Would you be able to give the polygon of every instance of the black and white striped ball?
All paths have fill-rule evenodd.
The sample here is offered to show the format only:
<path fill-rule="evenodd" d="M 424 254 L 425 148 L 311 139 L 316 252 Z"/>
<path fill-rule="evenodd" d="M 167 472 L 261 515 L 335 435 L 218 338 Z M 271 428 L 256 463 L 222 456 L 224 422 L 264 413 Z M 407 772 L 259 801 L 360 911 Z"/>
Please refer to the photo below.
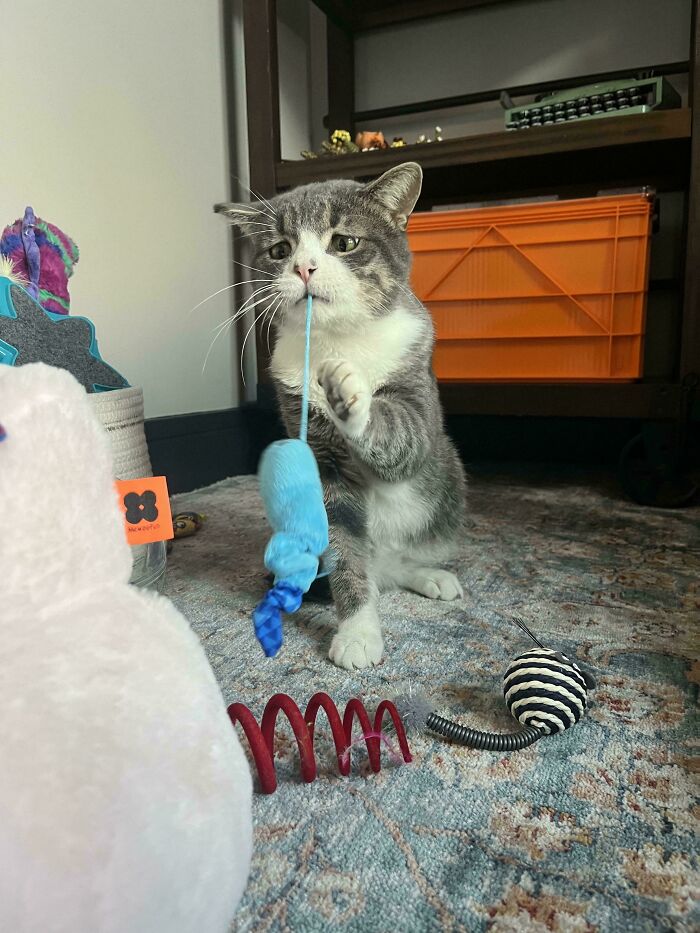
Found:
<path fill-rule="evenodd" d="M 524 725 L 539 728 L 548 734 L 563 731 L 578 722 L 585 710 L 587 702 L 587 680 L 578 665 L 559 651 L 537 648 L 520 655 L 508 666 L 504 678 L 504 697 L 511 714 Z"/>

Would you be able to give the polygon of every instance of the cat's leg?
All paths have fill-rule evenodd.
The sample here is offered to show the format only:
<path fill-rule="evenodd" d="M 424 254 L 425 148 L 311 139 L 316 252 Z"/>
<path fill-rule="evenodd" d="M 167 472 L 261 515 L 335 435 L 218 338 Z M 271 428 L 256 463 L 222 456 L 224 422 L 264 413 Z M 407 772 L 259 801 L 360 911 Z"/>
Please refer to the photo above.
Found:
<path fill-rule="evenodd" d="M 335 565 L 330 575 L 330 584 L 339 622 L 339 629 L 331 644 L 329 657 L 336 665 L 348 669 L 362 669 L 379 663 L 383 653 L 383 642 L 377 610 L 377 588 L 369 573 L 371 547 L 367 532 L 366 505 L 362 492 L 339 482 L 327 485 L 325 490 L 330 529 L 330 539 Z"/>

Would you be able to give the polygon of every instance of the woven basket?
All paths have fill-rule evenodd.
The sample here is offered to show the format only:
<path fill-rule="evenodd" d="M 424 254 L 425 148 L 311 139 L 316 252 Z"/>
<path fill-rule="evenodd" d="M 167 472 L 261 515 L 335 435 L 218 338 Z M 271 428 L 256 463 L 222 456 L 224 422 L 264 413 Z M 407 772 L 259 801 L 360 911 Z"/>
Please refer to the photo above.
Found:
<path fill-rule="evenodd" d="M 111 444 L 115 479 L 123 480 L 136 479 L 153 475 L 144 429 L 144 406 L 142 389 L 135 387 L 88 394 L 97 416 L 107 430 Z M 161 589 L 166 565 L 166 542 L 155 542 L 150 544 L 132 546 L 133 568 L 131 582 L 136 585 Z"/>

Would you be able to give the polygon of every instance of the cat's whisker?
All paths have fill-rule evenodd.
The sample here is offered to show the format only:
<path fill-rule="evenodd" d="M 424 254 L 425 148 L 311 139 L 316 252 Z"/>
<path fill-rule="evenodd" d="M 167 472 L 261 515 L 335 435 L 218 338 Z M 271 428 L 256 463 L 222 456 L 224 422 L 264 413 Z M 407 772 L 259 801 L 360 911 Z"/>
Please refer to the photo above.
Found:
<path fill-rule="evenodd" d="M 251 189 L 251 193 L 257 198 L 260 203 L 267 207 L 270 213 L 276 218 L 278 216 L 277 212 L 271 202 L 263 196 L 258 192 Z"/>
<path fill-rule="evenodd" d="M 250 312 L 254 311 L 254 309 L 265 302 L 273 302 L 276 300 L 277 296 L 273 294 L 267 294 L 257 298 L 257 300 L 248 305 L 244 308 L 239 309 L 234 316 L 234 320 L 236 321 L 246 316 Z"/>
<path fill-rule="evenodd" d="M 256 214 L 262 217 L 265 217 L 275 223 L 278 216 L 264 208 L 263 202 L 257 199 L 257 204 L 253 202 L 249 202 L 248 205 Z M 257 197 L 254 193 L 252 197 Z M 257 207 L 259 203 L 262 207 Z"/>
<path fill-rule="evenodd" d="M 233 259 L 232 263 L 247 269 L 261 274 L 269 277 L 274 279 L 274 274 L 265 270 L 260 269 L 247 264 L 237 260 Z"/>
<path fill-rule="evenodd" d="M 247 332 L 244 338 L 241 350 L 240 359 L 240 370 L 243 384 L 246 388 L 246 384 L 244 370 L 244 356 L 246 344 L 251 332 L 256 326 L 259 320 L 261 320 L 269 309 L 269 305 L 256 317 Z"/>
<path fill-rule="evenodd" d="M 203 377 L 208 360 L 215 344 L 221 335 L 225 332 L 226 328 L 225 326 L 221 326 L 209 345 L 203 364 L 201 374 Z M 223 323 L 232 325 L 235 318 L 232 318 Z"/>
<path fill-rule="evenodd" d="M 265 279 L 252 279 L 230 284 L 213 293 L 201 301 L 188 311 L 188 317 L 204 304 L 210 300 L 226 291 L 242 285 L 246 285 L 266 281 Z"/>
<path fill-rule="evenodd" d="M 277 231 L 273 224 L 250 220 L 246 220 L 244 226 L 247 227 L 258 227 L 262 228 L 262 231 L 277 235 Z M 258 230 L 248 235 L 260 235 L 261 231 Z M 237 226 L 236 221 L 231 224 Z"/>
<path fill-rule="evenodd" d="M 376 313 L 381 312 L 391 312 L 391 305 L 383 294 L 380 289 L 368 283 L 364 283 L 364 287 L 380 297 L 379 301 L 374 303 L 370 303 L 370 309 Z"/>
<path fill-rule="evenodd" d="M 267 335 L 266 340 L 268 356 L 271 356 L 270 335 L 271 327 L 275 317 L 282 306 L 284 302 L 284 296 L 280 296 L 279 300 L 276 305 L 271 315 L 268 319 L 267 326 Z"/>
<path fill-rule="evenodd" d="M 244 312 L 259 303 L 259 301 L 271 296 L 265 293 L 278 290 L 275 283 L 269 285 L 263 286 L 255 290 L 241 306 L 238 312 Z"/>
<path fill-rule="evenodd" d="M 400 283 L 397 283 L 398 287 L 409 297 L 414 301 L 419 308 L 423 308 L 422 304 L 412 291 Z"/>
<path fill-rule="evenodd" d="M 272 204 L 259 193 L 244 183 L 240 177 L 232 173 L 232 177 L 245 189 L 249 192 L 249 194 L 258 200 L 262 204 L 266 206 L 274 217 L 276 218 L 277 214 Z"/>
<path fill-rule="evenodd" d="M 246 220 L 246 224 L 261 226 L 271 230 L 274 229 L 274 223 L 266 220 Z M 259 211 L 254 210 L 253 213 L 258 217 L 267 217 L 267 215 Z"/>
<path fill-rule="evenodd" d="M 240 309 L 212 329 L 212 333 L 216 332 L 224 327 L 229 324 L 233 324 L 247 313 L 247 309 L 242 311 Z"/>
<path fill-rule="evenodd" d="M 238 320 L 246 315 L 246 313 L 265 301 L 274 301 L 274 295 L 272 298 L 267 294 L 259 298 L 252 305 L 248 306 L 248 302 L 257 294 L 255 292 L 236 313 L 228 318 L 214 329 L 216 333 L 207 351 L 202 369 L 203 376 L 208 360 L 216 342 L 221 335 Z M 264 286 L 262 287 L 266 289 L 272 286 Z"/>
<path fill-rule="evenodd" d="M 251 231 L 253 232 L 239 234 L 237 239 L 241 240 L 250 238 L 258 236 L 259 237 L 261 235 L 260 231 Z M 274 233 L 277 235 L 275 231 L 268 229 L 267 233 Z"/>

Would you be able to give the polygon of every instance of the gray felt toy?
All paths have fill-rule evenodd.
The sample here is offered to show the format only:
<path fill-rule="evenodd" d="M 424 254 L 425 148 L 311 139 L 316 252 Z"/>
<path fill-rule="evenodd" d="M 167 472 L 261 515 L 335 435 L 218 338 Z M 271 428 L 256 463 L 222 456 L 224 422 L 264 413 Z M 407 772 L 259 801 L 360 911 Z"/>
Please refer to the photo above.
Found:
<path fill-rule="evenodd" d="M 45 311 L 22 287 L 4 276 L 0 275 L 0 363 L 15 365 L 42 362 L 68 370 L 90 393 L 128 387 L 128 382 L 101 358 L 96 342 L 94 325 L 86 317 L 70 317 Z"/>

